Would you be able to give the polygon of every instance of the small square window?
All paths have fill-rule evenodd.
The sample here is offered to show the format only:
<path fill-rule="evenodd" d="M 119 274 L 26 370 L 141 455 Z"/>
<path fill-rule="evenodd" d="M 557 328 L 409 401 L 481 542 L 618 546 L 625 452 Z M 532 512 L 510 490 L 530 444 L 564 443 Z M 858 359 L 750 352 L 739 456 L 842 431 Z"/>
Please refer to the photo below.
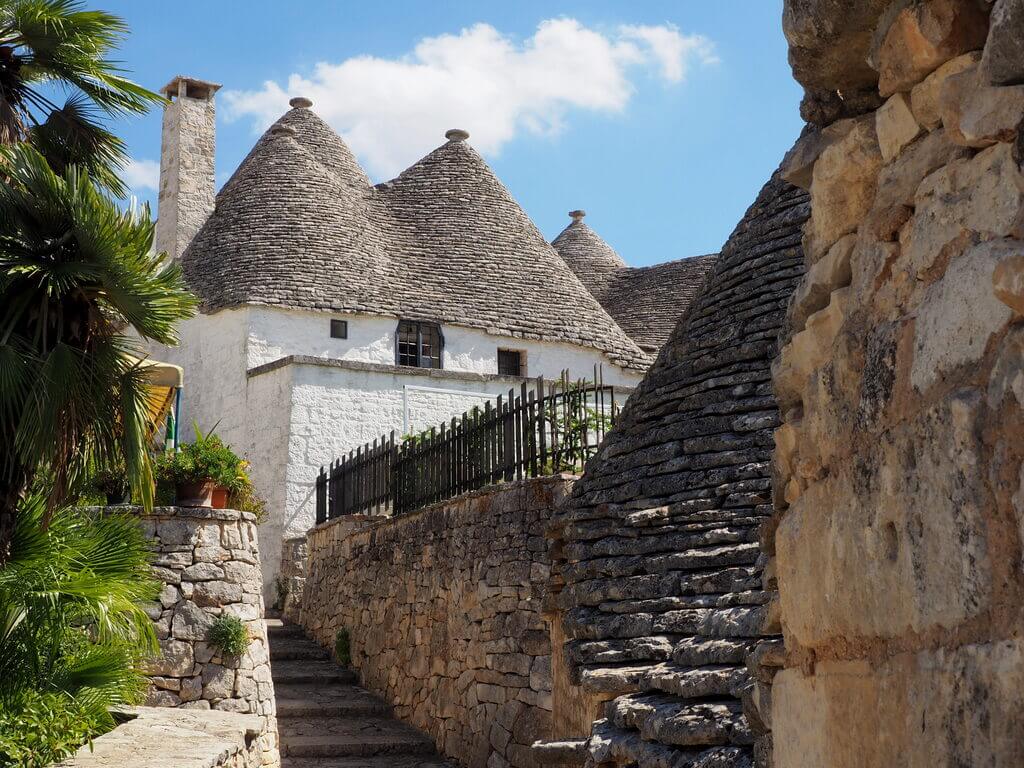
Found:
<path fill-rule="evenodd" d="M 335 319 L 331 319 L 330 324 L 330 334 L 332 338 L 347 339 L 348 335 L 348 325 L 346 320 Z"/>
<path fill-rule="evenodd" d="M 525 375 L 525 351 L 498 349 L 497 355 L 498 371 L 499 375 L 516 376 L 521 376 Z"/>

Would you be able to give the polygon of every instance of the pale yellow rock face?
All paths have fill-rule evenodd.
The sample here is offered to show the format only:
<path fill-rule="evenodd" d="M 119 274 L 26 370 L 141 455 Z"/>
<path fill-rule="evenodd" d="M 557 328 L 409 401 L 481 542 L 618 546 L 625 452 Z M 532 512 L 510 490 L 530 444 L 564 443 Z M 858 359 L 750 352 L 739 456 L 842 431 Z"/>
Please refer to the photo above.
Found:
<path fill-rule="evenodd" d="M 889 98 L 886 102 L 876 113 L 876 132 L 881 153 L 884 161 L 888 162 L 895 158 L 904 147 L 920 135 L 922 130 L 911 109 L 909 95 L 902 93 L 898 93 Z"/>
<path fill-rule="evenodd" d="M 977 439 L 970 433 L 970 420 L 982 396 L 976 391 L 961 391 L 934 410 L 879 437 L 872 454 L 828 465 L 827 477 L 808 486 L 783 519 L 776 537 L 778 577 L 785 625 L 792 638 L 804 647 L 825 647 L 839 640 L 900 637 L 907 630 L 918 633 L 954 627 L 988 609 L 991 573 L 986 529 L 981 509 L 984 505 L 983 468 L 976 463 Z M 844 499 L 842 515 L 822 515 L 838 499 Z M 929 482 L 920 481 L 926 472 Z"/>
<path fill-rule="evenodd" d="M 979 50 L 986 44 L 987 4 L 964 0 L 920 0 L 884 16 L 876 35 L 882 106 L 852 121 L 842 138 L 820 151 L 810 170 L 813 212 L 803 234 L 808 270 L 789 310 L 789 329 L 771 372 L 782 421 L 775 434 L 769 569 L 778 588 L 786 667 L 774 679 L 771 703 L 775 768 L 890 768 L 894 766 L 1024 766 L 1024 409 L 1024 85 L 993 86 L 978 75 Z"/>
<path fill-rule="evenodd" d="M 1020 639 L 901 654 L 875 664 L 865 661 L 819 661 L 813 677 L 804 677 L 798 669 L 787 669 L 776 676 L 773 689 L 775 765 L 790 768 L 935 768 L 939 766 L 984 766 L 988 768 L 1018 768 L 1024 760 L 1024 648 Z"/>
<path fill-rule="evenodd" d="M 846 135 L 823 151 L 814 166 L 810 191 L 814 215 L 805 232 L 805 255 L 810 263 L 817 262 L 841 236 L 852 233 L 871 205 L 877 184 L 877 174 L 883 162 L 876 135 L 874 115 L 854 121 Z"/>
<path fill-rule="evenodd" d="M 939 107 L 939 97 L 942 86 L 946 79 L 976 65 L 981 59 L 981 52 L 973 51 L 946 62 L 913 88 L 910 95 L 911 107 L 917 122 L 927 130 L 933 130 L 941 125 L 942 119 Z"/>

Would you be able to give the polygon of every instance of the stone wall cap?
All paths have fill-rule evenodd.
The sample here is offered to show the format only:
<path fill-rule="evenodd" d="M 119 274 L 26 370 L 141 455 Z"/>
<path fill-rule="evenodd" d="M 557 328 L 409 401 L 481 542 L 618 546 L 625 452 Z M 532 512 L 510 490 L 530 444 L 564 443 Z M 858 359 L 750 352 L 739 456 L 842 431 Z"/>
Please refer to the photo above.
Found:
<path fill-rule="evenodd" d="M 225 764 L 223 757 L 243 753 L 253 738 L 264 732 L 266 725 L 263 716 L 210 710 L 195 711 L 178 708 L 137 707 L 123 712 L 129 719 L 113 730 L 94 739 L 92 746 L 85 745 L 72 757 L 58 764 L 58 768 L 105 768 L 116 765 L 120 768 L 148 768 L 155 765 L 173 765 L 182 768 L 208 768 Z"/>
<path fill-rule="evenodd" d="M 159 506 L 153 508 L 151 513 L 146 514 L 142 506 L 136 505 L 115 505 L 113 506 L 98 506 L 88 507 L 88 509 L 100 511 L 124 511 L 140 517 L 165 517 L 190 518 L 200 520 L 214 520 L 234 522 L 241 521 L 256 522 L 256 515 L 252 512 L 230 509 L 218 509 L 202 507 Z"/>
<path fill-rule="evenodd" d="M 289 105 L 294 108 L 308 109 L 313 106 L 313 101 L 306 97 L 299 96 L 289 99 Z"/>
<path fill-rule="evenodd" d="M 455 142 L 464 141 L 469 138 L 469 132 L 462 129 L 454 128 L 446 131 L 444 135 L 447 140 Z"/>

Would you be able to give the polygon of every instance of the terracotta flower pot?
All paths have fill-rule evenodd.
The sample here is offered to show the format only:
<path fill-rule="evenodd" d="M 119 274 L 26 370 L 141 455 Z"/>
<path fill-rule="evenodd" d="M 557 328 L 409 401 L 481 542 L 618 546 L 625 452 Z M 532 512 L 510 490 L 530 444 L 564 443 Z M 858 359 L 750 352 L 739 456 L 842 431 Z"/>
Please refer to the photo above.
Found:
<path fill-rule="evenodd" d="M 176 505 L 186 507 L 214 507 L 213 498 L 215 492 L 219 487 L 212 481 L 207 480 L 199 482 L 178 484 L 176 488 Z"/>
<path fill-rule="evenodd" d="M 215 486 L 212 492 L 211 505 L 214 509 L 226 509 L 228 505 L 228 499 L 229 493 L 228 489 L 221 486 Z"/>

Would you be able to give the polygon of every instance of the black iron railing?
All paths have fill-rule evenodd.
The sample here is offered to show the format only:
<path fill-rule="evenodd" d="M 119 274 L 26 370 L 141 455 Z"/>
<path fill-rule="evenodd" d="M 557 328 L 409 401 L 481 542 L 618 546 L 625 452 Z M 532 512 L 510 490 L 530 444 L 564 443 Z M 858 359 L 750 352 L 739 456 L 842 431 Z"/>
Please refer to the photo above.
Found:
<path fill-rule="evenodd" d="M 541 377 L 509 393 L 429 430 L 397 439 L 394 431 L 356 449 L 321 470 L 316 482 L 316 523 L 354 513 L 399 515 L 491 484 L 564 472 L 579 472 L 614 422 L 618 411 L 614 387 L 603 383 L 599 369 L 593 382 L 568 380 L 565 374 L 558 382 L 547 382 Z"/>

